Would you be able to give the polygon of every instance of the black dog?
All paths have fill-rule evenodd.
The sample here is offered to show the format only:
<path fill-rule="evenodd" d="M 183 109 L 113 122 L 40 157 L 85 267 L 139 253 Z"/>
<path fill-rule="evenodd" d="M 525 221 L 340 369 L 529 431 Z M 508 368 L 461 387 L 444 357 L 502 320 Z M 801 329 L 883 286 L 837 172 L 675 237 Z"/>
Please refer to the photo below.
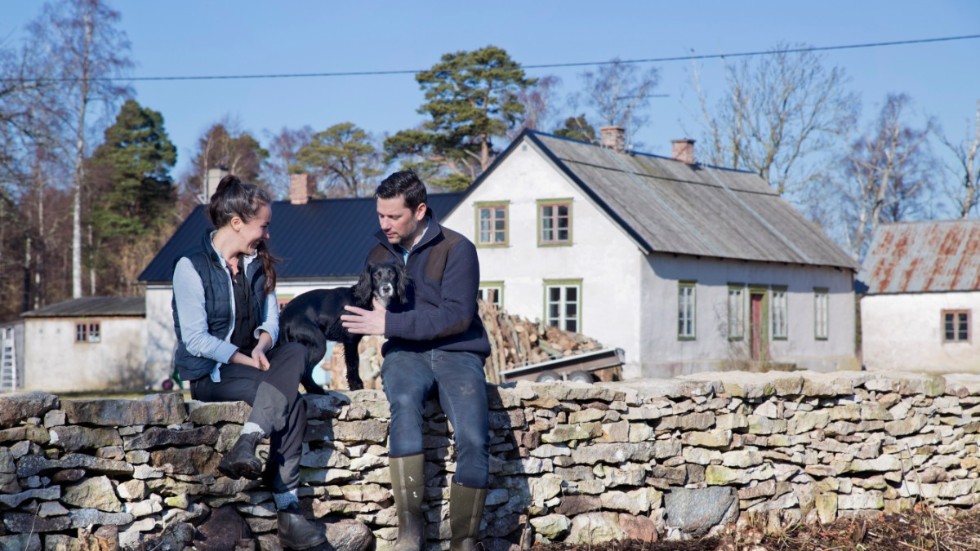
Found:
<path fill-rule="evenodd" d="M 349 288 L 321 289 L 305 292 L 292 299 L 280 313 L 280 342 L 299 342 L 307 346 L 306 365 L 301 383 L 308 394 L 325 394 L 324 390 L 313 381 L 312 370 L 325 354 L 327 340 L 343 343 L 348 385 L 351 390 L 363 389 L 363 383 L 359 375 L 359 363 L 358 344 L 363 336 L 349 333 L 342 325 L 340 316 L 345 313 L 345 305 L 352 305 L 366 309 L 373 309 L 372 298 L 377 297 L 386 307 L 393 302 L 401 304 L 406 303 L 409 281 L 403 265 L 396 263 L 370 264 L 360 276 L 358 283 Z"/>

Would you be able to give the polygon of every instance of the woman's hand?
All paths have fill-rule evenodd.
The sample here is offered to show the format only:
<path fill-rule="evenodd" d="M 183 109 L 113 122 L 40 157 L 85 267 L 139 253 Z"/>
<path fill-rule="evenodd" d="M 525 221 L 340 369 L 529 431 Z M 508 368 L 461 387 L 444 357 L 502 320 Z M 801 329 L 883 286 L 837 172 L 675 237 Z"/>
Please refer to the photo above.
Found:
<path fill-rule="evenodd" d="M 266 356 L 265 352 L 272 347 L 272 342 L 270 334 L 262 330 L 260 334 L 257 344 L 253 350 L 251 359 L 255 362 L 255 367 L 263 371 L 267 371 L 270 367 L 270 364 Z"/>

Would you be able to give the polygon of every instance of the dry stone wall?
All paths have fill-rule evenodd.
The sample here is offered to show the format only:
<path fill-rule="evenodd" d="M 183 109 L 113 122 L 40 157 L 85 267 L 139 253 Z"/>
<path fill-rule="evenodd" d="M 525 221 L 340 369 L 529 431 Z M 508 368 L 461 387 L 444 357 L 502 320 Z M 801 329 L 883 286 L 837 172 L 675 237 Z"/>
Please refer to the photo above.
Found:
<path fill-rule="evenodd" d="M 760 515 L 767 523 L 828 522 L 840 517 L 904 510 L 923 502 L 945 513 L 980 503 L 978 446 L 980 382 L 972 378 L 847 372 L 827 374 L 778 374 L 716 373 L 682 379 L 595 384 L 524 384 L 491 387 L 491 483 L 482 530 L 485 548 L 496 551 L 547 541 L 587 544 L 625 538 L 652 539 L 702 534 L 716 526 Z M 249 411 L 245 404 L 185 402 L 180 394 L 159 394 L 140 400 L 62 399 L 48 393 L 0 395 L 0 549 L 180 549 L 195 544 L 201 549 L 277 549 L 272 497 L 255 482 L 228 479 L 217 474 L 216 464 L 235 439 Z M 301 501 L 311 517 L 361 519 L 376 533 L 378 550 L 390 548 L 396 533 L 396 516 L 389 486 L 386 445 L 389 411 L 382 392 L 371 390 L 307 398 L 310 422 L 302 465 Z M 454 470 L 450 428 L 436 404 L 426 411 L 427 534 L 430 548 L 448 544 L 448 485 Z"/>

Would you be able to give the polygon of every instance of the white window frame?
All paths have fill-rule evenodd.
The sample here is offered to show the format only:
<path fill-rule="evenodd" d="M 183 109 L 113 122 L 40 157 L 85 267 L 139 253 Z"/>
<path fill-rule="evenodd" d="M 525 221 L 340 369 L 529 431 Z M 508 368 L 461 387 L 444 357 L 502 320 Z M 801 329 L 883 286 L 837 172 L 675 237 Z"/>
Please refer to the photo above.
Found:
<path fill-rule="evenodd" d="M 544 285 L 544 317 L 546 325 L 557 327 L 563 330 L 582 334 L 582 280 L 545 280 Z M 575 299 L 569 300 L 568 295 L 570 290 L 575 290 Z M 559 295 L 556 302 L 552 297 L 552 290 L 557 290 Z M 568 309 L 569 305 L 574 305 L 574 315 L 569 315 Z M 557 313 L 553 313 L 553 307 L 557 307 Z"/>
<path fill-rule="evenodd" d="M 502 308 L 503 304 L 503 292 L 504 286 L 503 282 L 482 282 L 478 289 L 478 300 L 487 301 L 487 296 L 492 294 L 493 300 L 489 301 L 496 306 L 498 310 Z"/>

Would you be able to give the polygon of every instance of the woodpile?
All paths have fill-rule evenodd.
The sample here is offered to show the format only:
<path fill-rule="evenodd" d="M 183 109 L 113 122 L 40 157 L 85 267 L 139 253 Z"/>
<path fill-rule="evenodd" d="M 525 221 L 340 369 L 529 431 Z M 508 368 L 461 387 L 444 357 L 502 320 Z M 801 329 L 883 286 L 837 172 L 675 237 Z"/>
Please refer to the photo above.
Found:
<path fill-rule="evenodd" d="M 512 315 L 498 309 L 495 304 L 479 301 L 479 313 L 488 335 L 491 347 L 491 353 L 485 365 L 487 380 L 493 383 L 501 383 L 500 372 L 523 366 L 602 349 L 602 345 L 595 340 L 585 336 Z M 359 346 L 360 360 L 360 373 L 366 389 L 380 388 L 381 346 L 385 340 L 381 337 L 371 336 L 363 338 Z M 342 344 L 335 344 L 332 355 L 322 363 L 322 367 L 330 372 L 330 380 L 326 386 L 332 389 L 347 389 Z"/>
<path fill-rule="evenodd" d="M 493 383 L 501 383 L 500 372 L 526 365 L 535 364 L 562 357 L 570 356 L 602 349 L 602 344 L 586 336 L 524 319 L 500 310 L 493 304 L 479 301 L 479 311 L 491 344 L 491 354 L 486 363 L 485 370 L 488 380 Z"/>

